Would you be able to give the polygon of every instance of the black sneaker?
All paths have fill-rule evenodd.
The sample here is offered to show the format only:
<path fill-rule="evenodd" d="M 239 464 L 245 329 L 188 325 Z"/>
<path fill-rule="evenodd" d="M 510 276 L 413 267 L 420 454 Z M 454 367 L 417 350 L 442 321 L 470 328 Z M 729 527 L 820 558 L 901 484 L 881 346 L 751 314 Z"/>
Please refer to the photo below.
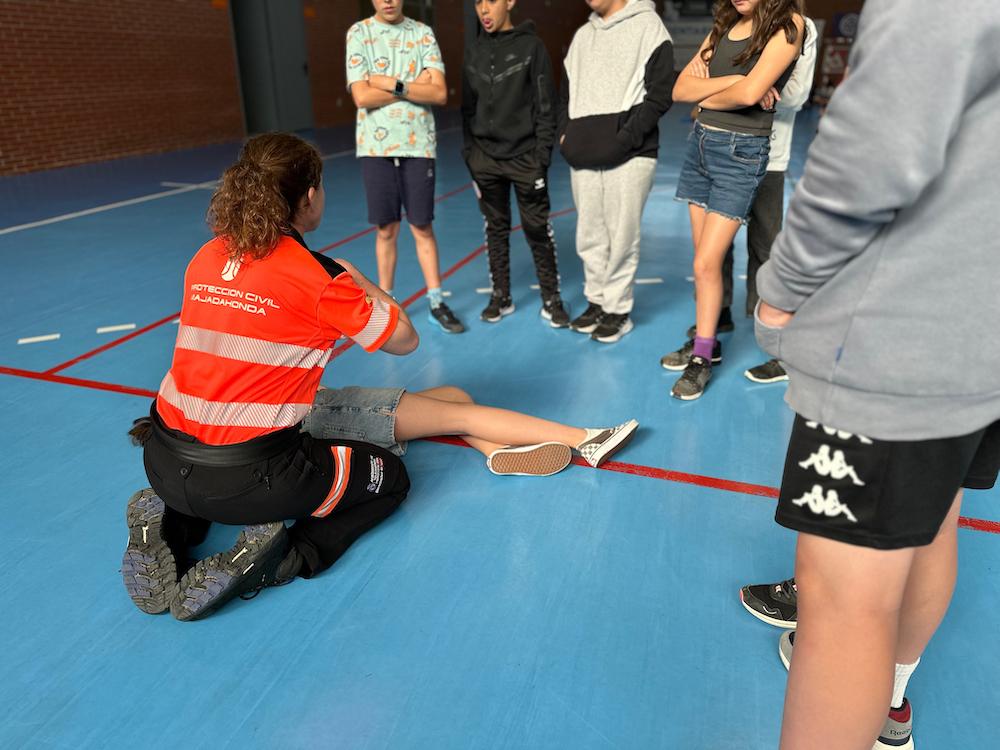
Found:
<path fill-rule="evenodd" d="M 665 369 L 673 371 L 680 371 L 685 369 L 690 360 L 693 353 L 694 344 L 694 340 L 690 339 L 678 350 L 663 356 L 660 361 L 661 366 Z M 712 365 L 722 364 L 722 351 L 721 342 L 716 340 L 712 353 Z"/>
<path fill-rule="evenodd" d="M 749 613 L 764 622 L 782 628 L 795 628 L 797 624 L 797 590 L 794 578 L 779 583 L 750 585 L 742 587 L 740 591 L 741 602 Z"/>
<path fill-rule="evenodd" d="M 730 307 L 722 307 L 716 329 L 716 333 L 725 333 L 734 331 L 734 323 Z M 687 331 L 687 338 L 694 338 L 696 334 L 696 325 L 692 324 Z"/>
<path fill-rule="evenodd" d="M 773 383 L 788 380 L 788 376 L 786 371 L 777 359 L 772 359 L 764 363 L 749 369 L 744 372 L 745 377 L 754 382 L 759 383 Z"/>
<path fill-rule="evenodd" d="M 712 365 L 699 356 L 692 356 L 682 375 L 673 386 L 671 395 L 676 398 L 688 401 L 700 398 L 704 391 L 712 375 Z"/>
<path fill-rule="evenodd" d="M 567 328 L 570 324 L 570 319 L 568 311 L 564 303 L 559 295 L 554 296 L 543 300 L 543 304 L 540 310 L 540 315 L 543 319 L 548 320 L 551 327 L 556 328 Z"/>
<path fill-rule="evenodd" d="M 612 314 L 606 313 L 602 318 L 600 323 L 594 330 L 591 335 L 591 339 L 604 343 L 615 343 L 632 330 L 634 326 L 628 314 Z"/>
<path fill-rule="evenodd" d="M 144 489 L 134 494 L 127 503 L 126 519 L 129 530 L 129 540 L 123 556 L 121 572 L 126 589 L 132 600 L 139 609 L 150 614 L 159 614 L 167 610 L 176 592 L 178 580 L 177 562 L 173 551 L 167 543 L 163 535 L 164 501 L 151 489 Z"/>
<path fill-rule="evenodd" d="M 505 316 L 515 312 L 515 307 L 510 296 L 503 296 L 495 294 L 491 296 L 488 306 L 481 312 L 481 320 L 493 323 L 500 321 Z"/>
<path fill-rule="evenodd" d="M 570 323 L 570 327 L 575 331 L 582 333 L 591 333 L 597 328 L 605 314 L 601 306 L 593 303 L 589 303 L 585 311 Z"/>
<path fill-rule="evenodd" d="M 187 621 L 202 619 L 235 597 L 247 594 L 254 594 L 262 588 L 289 582 L 301 566 L 301 555 L 291 547 L 287 530 L 283 522 L 246 526 L 231 549 L 200 561 L 182 577 L 177 586 L 177 593 L 169 605 L 172 613 L 178 620 Z"/>
<path fill-rule="evenodd" d="M 465 331 L 464 326 L 445 303 L 442 302 L 436 306 L 430 308 L 428 318 L 433 323 L 437 325 L 446 332 L 453 333 L 461 333 Z"/>

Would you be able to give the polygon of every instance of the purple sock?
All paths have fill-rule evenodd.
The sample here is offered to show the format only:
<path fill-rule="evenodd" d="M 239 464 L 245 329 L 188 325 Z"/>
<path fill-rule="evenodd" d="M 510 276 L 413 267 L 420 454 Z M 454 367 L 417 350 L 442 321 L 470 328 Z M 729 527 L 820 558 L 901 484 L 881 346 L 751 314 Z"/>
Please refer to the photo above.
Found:
<path fill-rule="evenodd" d="M 711 365 L 713 349 L 716 341 L 715 337 L 706 337 L 695 336 L 692 356 L 697 356 L 702 358 Z"/>

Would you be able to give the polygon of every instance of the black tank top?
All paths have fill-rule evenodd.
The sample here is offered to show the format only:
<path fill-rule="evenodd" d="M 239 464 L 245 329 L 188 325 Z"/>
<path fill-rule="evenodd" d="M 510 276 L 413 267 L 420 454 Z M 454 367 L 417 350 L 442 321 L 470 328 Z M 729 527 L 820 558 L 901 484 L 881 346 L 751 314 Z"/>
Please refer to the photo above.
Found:
<path fill-rule="evenodd" d="M 698 121 L 703 125 L 728 131 L 756 135 L 770 136 L 774 114 L 756 104 L 749 107 L 729 111 L 699 110 Z M 730 75 L 747 75 L 759 61 L 762 53 L 758 53 L 740 66 L 733 64 L 733 59 L 745 50 L 750 42 L 750 38 L 733 42 L 729 37 L 731 29 L 722 36 L 709 63 L 709 72 L 711 77 L 720 77 Z M 793 61 L 774 85 L 780 93 L 793 72 L 796 61 Z"/>

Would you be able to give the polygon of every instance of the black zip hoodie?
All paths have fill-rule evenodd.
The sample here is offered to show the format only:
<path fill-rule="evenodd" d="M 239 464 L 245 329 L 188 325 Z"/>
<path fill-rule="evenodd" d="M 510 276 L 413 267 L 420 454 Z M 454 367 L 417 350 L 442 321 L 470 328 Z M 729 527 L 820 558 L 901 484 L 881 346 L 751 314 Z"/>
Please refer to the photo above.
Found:
<path fill-rule="evenodd" d="M 466 50 L 463 77 L 462 113 L 465 155 L 466 159 L 474 144 L 493 159 L 504 160 L 532 152 L 542 167 L 549 166 L 556 130 L 556 99 L 555 84 L 550 61 L 544 45 L 535 33 L 535 23 L 526 21 L 511 30 L 487 34 L 481 29 L 476 41 Z"/>

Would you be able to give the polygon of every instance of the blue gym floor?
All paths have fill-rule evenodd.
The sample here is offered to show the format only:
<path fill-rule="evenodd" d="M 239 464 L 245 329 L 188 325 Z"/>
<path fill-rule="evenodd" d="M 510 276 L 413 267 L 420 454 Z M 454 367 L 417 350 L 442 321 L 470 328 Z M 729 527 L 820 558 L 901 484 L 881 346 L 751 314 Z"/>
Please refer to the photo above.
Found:
<path fill-rule="evenodd" d="M 686 208 L 673 200 L 687 118 L 677 110 L 664 118 L 659 172 L 645 214 L 633 333 L 610 347 L 543 324 L 529 252 L 520 233 L 512 238 L 516 313 L 495 326 L 478 321 L 488 281 L 480 218 L 453 128 L 440 134 L 437 228 L 450 305 L 470 327 L 461 337 L 430 330 L 419 298 L 410 307 L 423 338 L 418 352 L 403 359 L 349 348 L 329 365 L 325 384 L 400 385 L 415 390 L 451 382 L 481 401 L 583 426 L 606 426 L 636 417 L 643 428 L 609 471 L 576 466 L 547 479 L 495 477 L 472 449 L 433 442 L 413 443 L 406 459 L 414 488 L 399 512 L 360 541 L 326 574 L 234 603 L 205 621 L 187 624 L 136 610 L 117 573 L 126 536 L 124 505 L 145 482 L 140 452 L 125 437 L 169 366 L 185 262 L 209 235 L 203 218 L 213 181 L 236 154 L 236 144 L 0 179 L 0 255 L 4 260 L 0 318 L 0 402 L 4 415 L 0 472 L 2 523 L 0 748 L 428 748 L 760 750 L 777 747 L 785 674 L 776 652 L 779 632 L 748 616 L 737 599 L 740 584 L 782 579 L 792 572 L 793 535 L 772 523 L 773 501 L 792 415 L 783 401 L 784 387 L 752 385 L 741 373 L 763 360 L 745 318 L 723 340 L 725 359 L 702 400 L 682 404 L 667 395 L 676 375 L 659 368 L 658 357 L 680 345 L 693 315 L 690 242 Z M 1000 746 L 994 713 L 1000 704 L 999 491 L 967 493 L 960 579 L 953 606 L 910 686 L 918 749 L 946 750 Z M 326 160 L 327 217 L 309 241 L 375 275 L 374 250 L 349 131 L 315 133 Z M 567 165 L 558 158 L 549 176 L 565 298 L 576 313 L 584 306 Z M 424 285 L 405 229 L 395 291 L 404 300 Z M 815 120 L 806 112 L 800 122 L 788 189 L 799 175 Z M 201 552 L 228 545 L 236 530 L 217 528 Z M 744 308 L 742 279 L 733 311 Z M 99 334 L 97 328 L 135 326 Z"/>

